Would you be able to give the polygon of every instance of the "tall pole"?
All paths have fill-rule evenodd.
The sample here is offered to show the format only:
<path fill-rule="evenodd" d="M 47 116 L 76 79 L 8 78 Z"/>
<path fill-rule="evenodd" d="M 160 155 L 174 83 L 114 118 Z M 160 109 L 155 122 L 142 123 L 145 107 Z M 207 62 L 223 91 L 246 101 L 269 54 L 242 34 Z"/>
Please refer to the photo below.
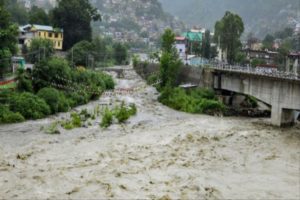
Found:
<path fill-rule="evenodd" d="M 73 66 L 74 64 L 74 57 L 73 52 L 74 54 L 73 49 L 73 48 L 72 46 L 71 52 L 71 56 L 72 60 L 71 58 L 72 62 L 71 62 Z"/>

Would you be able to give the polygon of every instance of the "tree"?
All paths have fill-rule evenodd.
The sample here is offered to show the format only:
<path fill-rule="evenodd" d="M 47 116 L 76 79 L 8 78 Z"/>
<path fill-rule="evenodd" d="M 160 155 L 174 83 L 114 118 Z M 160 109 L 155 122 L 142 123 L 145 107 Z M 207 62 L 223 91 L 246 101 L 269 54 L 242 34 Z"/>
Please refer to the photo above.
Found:
<path fill-rule="evenodd" d="M 48 15 L 45 11 L 45 10 L 36 6 L 33 6 L 30 11 L 29 14 L 29 22 L 30 24 L 34 24 L 49 25 L 50 24 L 50 20 Z"/>
<path fill-rule="evenodd" d="M 208 30 L 206 30 L 203 44 L 203 51 L 202 56 L 207 59 L 210 59 L 211 57 L 211 43 L 210 38 L 211 40 L 210 31 Z"/>
<path fill-rule="evenodd" d="M 269 49 L 269 50 L 273 49 L 273 46 L 275 38 L 271 35 L 269 34 L 267 34 L 264 39 L 263 42 L 263 46 L 265 49 Z"/>
<path fill-rule="evenodd" d="M 89 55 L 93 54 L 93 47 L 92 43 L 91 43 L 87 41 L 82 41 L 77 43 L 76 43 L 69 52 L 67 56 L 67 57 L 70 62 L 71 63 L 76 66 L 87 66 L 87 62 L 88 56 Z"/>
<path fill-rule="evenodd" d="M 88 0 L 61 0 L 56 8 L 51 11 L 52 19 L 54 26 L 59 27 L 64 29 L 64 50 L 68 50 L 75 44 L 80 41 L 84 40 L 91 41 L 92 37 L 91 21 L 101 20 L 101 16 L 96 9 L 92 7 Z"/>
<path fill-rule="evenodd" d="M 11 23 L 10 18 L 10 16 L 8 12 L 5 8 L 5 0 L 0 0 L 0 78 L 3 77 L 4 71 L 10 65 L 10 61 L 11 57 L 17 50 L 16 45 L 17 43 L 18 27 Z"/>
<path fill-rule="evenodd" d="M 216 42 L 220 42 L 221 49 L 227 53 L 227 61 L 232 64 L 235 62 L 236 55 L 241 47 L 241 43 L 240 38 L 244 31 L 244 24 L 241 17 L 239 15 L 231 13 L 232 12 L 227 11 L 224 16 L 221 20 L 216 22 L 215 27 L 215 38 Z"/>
<path fill-rule="evenodd" d="M 52 41 L 48 39 L 47 39 L 35 38 L 37 39 L 33 39 L 31 43 L 29 48 L 28 59 L 29 59 L 31 63 L 35 63 L 41 61 L 41 60 L 50 58 L 54 53 L 54 46 Z"/>
<path fill-rule="evenodd" d="M 124 45 L 120 43 L 117 43 L 113 45 L 114 51 L 114 58 L 116 62 L 116 64 L 120 65 L 121 64 L 125 64 L 127 60 L 128 56 L 127 47 Z"/>
<path fill-rule="evenodd" d="M 162 36 L 162 42 L 161 47 L 162 51 L 170 53 L 172 52 L 174 43 L 175 41 L 175 33 L 170 29 L 166 29 L 163 35 Z"/>
<path fill-rule="evenodd" d="M 171 87 L 175 86 L 177 77 L 178 75 L 181 64 L 178 54 L 174 46 L 175 39 L 175 35 L 172 30 L 168 29 L 164 32 L 164 33 L 162 37 L 162 55 L 160 59 L 160 69 L 161 87 L 171 86 Z"/>

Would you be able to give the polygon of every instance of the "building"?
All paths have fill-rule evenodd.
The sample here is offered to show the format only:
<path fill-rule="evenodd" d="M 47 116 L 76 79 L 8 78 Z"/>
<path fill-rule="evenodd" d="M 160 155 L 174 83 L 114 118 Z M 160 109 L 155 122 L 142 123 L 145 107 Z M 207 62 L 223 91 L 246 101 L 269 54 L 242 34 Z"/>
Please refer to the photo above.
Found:
<path fill-rule="evenodd" d="M 186 54 L 187 40 L 185 37 L 176 37 L 175 40 L 175 46 L 179 55 L 179 56 L 181 60 L 185 60 L 187 56 Z"/>
<path fill-rule="evenodd" d="M 252 60 L 256 59 L 264 61 L 267 64 L 271 65 L 275 64 L 275 59 L 278 55 L 278 52 L 271 51 L 265 50 L 258 50 L 246 49 L 242 51 L 246 54 L 248 60 L 252 61 Z"/>
<path fill-rule="evenodd" d="M 187 50 L 188 54 L 197 54 L 197 50 L 198 52 L 201 48 L 203 39 L 203 30 L 199 30 L 193 29 L 189 31 L 182 34 L 184 35 L 181 35 L 187 39 Z"/>
<path fill-rule="evenodd" d="M 32 25 L 28 24 L 19 28 L 19 45 L 20 47 L 24 45 L 28 47 L 30 47 L 32 40 L 36 38 L 47 39 L 51 40 L 53 43 L 55 51 L 56 50 L 62 50 L 63 48 L 63 39 L 64 35 L 63 34 L 63 30 L 59 28 L 53 28 L 52 26 L 38 25 Z"/>
<path fill-rule="evenodd" d="M 300 74 L 300 52 L 294 52 L 290 53 L 287 57 L 286 68 L 286 72 L 290 72 L 296 74 Z"/>

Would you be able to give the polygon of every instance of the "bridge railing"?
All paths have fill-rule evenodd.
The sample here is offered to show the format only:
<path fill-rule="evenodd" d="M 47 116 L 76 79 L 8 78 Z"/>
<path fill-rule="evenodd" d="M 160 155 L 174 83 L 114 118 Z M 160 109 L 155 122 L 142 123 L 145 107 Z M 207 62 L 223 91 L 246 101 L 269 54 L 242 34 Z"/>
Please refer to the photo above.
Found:
<path fill-rule="evenodd" d="M 216 69 L 224 71 L 229 71 L 255 75 L 272 77 L 277 78 L 287 79 L 294 80 L 300 80 L 300 78 L 299 74 L 292 73 L 290 72 L 278 71 L 277 69 L 267 68 L 255 68 L 248 66 L 245 67 L 241 66 L 232 65 L 222 64 L 215 64 L 215 63 L 208 66 L 211 68 Z"/>

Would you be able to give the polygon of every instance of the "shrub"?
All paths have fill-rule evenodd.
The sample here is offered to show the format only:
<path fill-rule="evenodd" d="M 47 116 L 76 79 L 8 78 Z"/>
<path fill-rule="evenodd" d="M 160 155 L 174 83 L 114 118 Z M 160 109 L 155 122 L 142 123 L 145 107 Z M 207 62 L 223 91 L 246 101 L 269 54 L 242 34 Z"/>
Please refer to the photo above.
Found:
<path fill-rule="evenodd" d="M 45 60 L 35 65 L 35 67 L 33 71 L 33 84 L 35 91 L 38 91 L 43 88 L 48 87 L 50 83 L 63 85 L 65 86 L 70 84 L 68 81 L 72 81 L 71 76 L 72 72 L 70 67 L 67 61 L 61 58 L 50 58 L 49 60 Z"/>
<path fill-rule="evenodd" d="M 223 113 L 225 110 L 225 106 L 220 102 L 216 100 L 215 96 L 213 91 L 200 89 L 193 90 L 189 92 L 187 92 L 184 90 L 180 88 L 176 88 L 166 87 L 162 92 L 159 98 L 159 101 L 165 105 L 177 110 L 186 112 L 191 113 L 203 113 L 208 114 Z"/>
<path fill-rule="evenodd" d="M 201 113 L 210 114 L 212 115 L 216 113 L 223 113 L 225 111 L 225 107 L 221 102 L 213 100 L 202 99 L 202 100 L 199 107 L 200 107 L 200 108 L 198 112 Z"/>
<path fill-rule="evenodd" d="M 44 117 L 50 114 L 51 112 L 50 108 L 44 100 L 35 95 L 30 93 L 24 92 L 25 93 L 16 94 L 11 97 L 9 101 L 10 109 L 10 110 L 14 112 L 18 112 L 27 119 L 39 119 Z"/>
<path fill-rule="evenodd" d="M 131 116 L 133 116 L 137 114 L 137 109 L 135 104 L 130 104 L 130 110 L 129 111 Z"/>
<path fill-rule="evenodd" d="M 25 121 L 24 117 L 19 113 L 15 113 L 11 112 L 7 106 L 1 105 L 0 106 L 0 123 L 16 123 Z"/>
<path fill-rule="evenodd" d="M 70 104 L 70 100 L 68 100 L 63 92 L 60 92 L 59 95 L 58 111 L 59 112 L 67 112 L 69 111 L 71 106 Z"/>
<path fill-rule="evenodd" d="M 125 106 L 124 102 L 122 102 L 121 107 L 116 109 L 115 117 L 116 117 L 119 123 L 123 123 L 130 118 L 130 114 L 128 109 Z"/>
<path fill-rule="evenodd" d="M 80 115 L 76 113 L 72 113 L 71 115 L 72 121 L 73 126 L 76 128 L 78 128 L 82 126 L 82 124 L 81 120 Z"/>
<path fill-rule="evenodd" d="M 29 79 L 23 74 L 19 76 L 17 86 L 17 90 L 20 92 L 33 92 L 33 90 L 32 81 Z"/>
<path fill-rule="evenodd" d="M 45 133 L 48 134 L 53 134 L 51 135 L 56 134 L 60 134 L 60 132 L 58 128 L 59 123 L 57 122 L 53 122 L 49 127 L 45 128 Z"/>
<path fill-rule="evenodd" d="M 112 124 L 113 120 L 113 114 L 107 107 L 105 111 L 106 112 L 104 112 L 102 120 L 100 126 L 103 128 L 107 128 Z"/>
<path fill-rule="evenodd" d="M 36 94 L 41 98 L 45 100 L 45 101 L 49 106 L 51 110 L 52 114 L 54 114 L 58 112 L 59 110 L 60 95 L 59 91 L 53 88 L 43 88 Z"/>

